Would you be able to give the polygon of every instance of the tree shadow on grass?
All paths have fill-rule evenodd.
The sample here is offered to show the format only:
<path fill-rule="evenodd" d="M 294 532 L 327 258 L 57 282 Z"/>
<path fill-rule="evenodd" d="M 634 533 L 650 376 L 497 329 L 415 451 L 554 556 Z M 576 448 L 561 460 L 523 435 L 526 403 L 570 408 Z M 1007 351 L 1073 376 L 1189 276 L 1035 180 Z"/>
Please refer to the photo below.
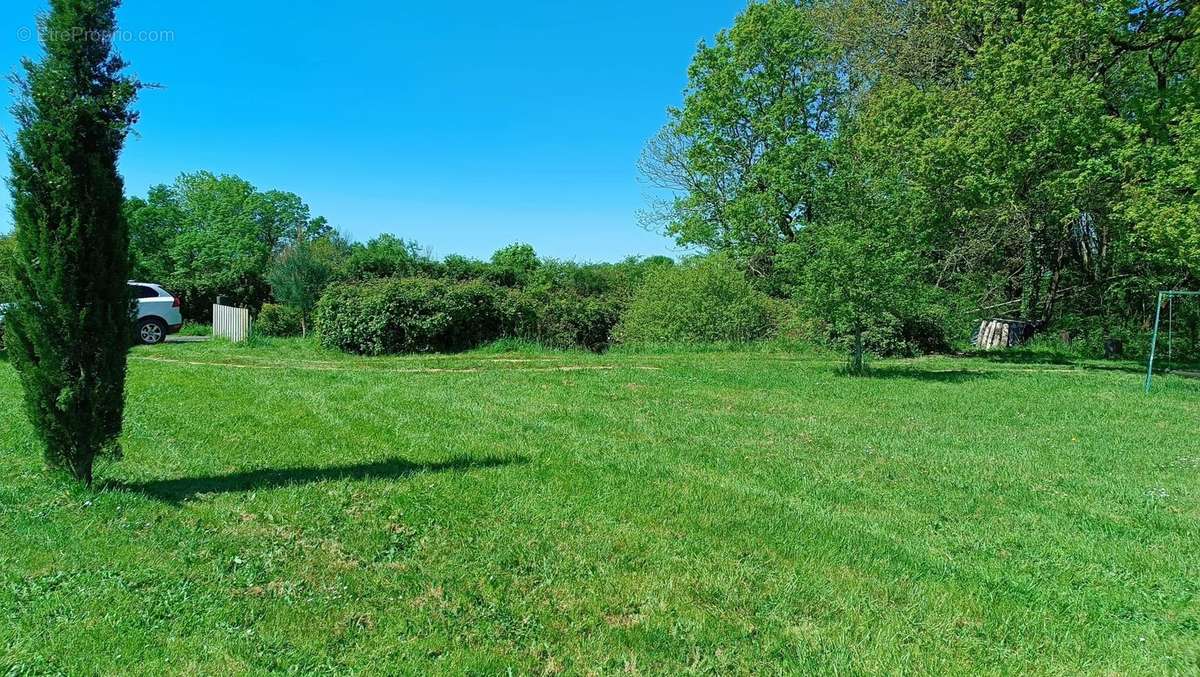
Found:
<path fill-rule="evenodd" d="M 378 462 L 343 466 L 253 470 L 235 473 L 133 483 L 109 481 L 101 485 L 104 490 L 140 493 L 154 499 L 178 506 L 203 494 L 235 493 L 289 487 L 328 481 L 381 479 L 386 480 L 399 480 L 420 473 L 459 472 L 529 463 L 528 457 L 513 457 L 459 458 L 441 462 L 415 463 L 399 458 Z"/>
<path fill-rule="evenodd" d="M 1013 350 L 975 351 L 959 355 L 963 357 L 979 359 L 998 364 L 1022 365 L 1026 366 L 1069 367 L 1093 371 L 1144 374 L 1146 370 L 1145 364 L 1133 359 L 1124 359 L 1108 361 L 1081 358 L 1064 353 L 1014 349 Z"/>
<path fill-rule="evenodd" d="M 1042 365 L 1071 366 L 1077 363 L 1077 358 L 1063 353 L 1034 350 L 1014 349 L 1006 350 L 972 351 L 959 355 L 963 357 L 980 359 L 996 363 L 1030 365 Z"/>
<path fill-rule="evenodd" d="M 908 367 L 886 367 L 882 368 L 872 368 L 861 377 L 871 379 L 896 380 L 910 380 L 926 382 L 949 383 L 958 383 L 997 378 L 997 374 L 993 372 L 964 369 L 945 370 L 912 368 Z"/>

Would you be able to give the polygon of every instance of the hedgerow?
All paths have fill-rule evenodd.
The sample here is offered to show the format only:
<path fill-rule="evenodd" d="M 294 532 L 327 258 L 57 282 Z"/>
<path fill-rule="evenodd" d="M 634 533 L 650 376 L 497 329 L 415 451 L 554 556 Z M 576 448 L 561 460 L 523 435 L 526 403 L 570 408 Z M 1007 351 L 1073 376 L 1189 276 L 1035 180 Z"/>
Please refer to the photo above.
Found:
<path fill-rule="evenodd" d="M 664 267 L 651 272 L 636 292 L 616 331 L 616 340 L 626 343 L 673 343 L 744 342 L 767 338 L 773 333 L 772 311 L 768 297 L 754 287 L 734 264 L 723 257 L 712 256 L 680 266 Z"/>
<path fill-rule="evenodd" d="M 336 284 L 327 289 L 316 309 L 315 326 L 323 345 L 345 351 L 368 355 L 421 352 L 451 352 L 470 348 L 500 337 L 502 326 L 498 303 L 499 291 L 494 285 L 477 281 L 457 283 L 425 278 L 375 280 L 356 284 Z"/>
<path fill-rule="evenodd" d="M 289 306 L 278 304 L 265 304 L 255 320 L 255 332 L 269 337 L 289 337 L 300 336 L 302 332 L 302 319 L 300 311 Z"/>

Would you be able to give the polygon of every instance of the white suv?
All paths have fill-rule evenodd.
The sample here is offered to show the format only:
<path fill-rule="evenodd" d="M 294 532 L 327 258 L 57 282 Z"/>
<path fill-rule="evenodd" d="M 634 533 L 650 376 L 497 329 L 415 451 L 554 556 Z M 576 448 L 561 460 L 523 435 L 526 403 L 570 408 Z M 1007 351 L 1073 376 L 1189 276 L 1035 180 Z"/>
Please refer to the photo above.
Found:
<path fill-rule="evenodd" d="M 152 345 L 162 343 L 168 335 L 179 331 L 183 323 L 180 300 L 156 284 L 130 281 L 129 285 L 133 296 L 137 301 L 138 309 L 135 327 L 137 340 L 144 345 Z"/>
<path fill-rule="evenodd" d="M 142 345 L 153 345 L 162 343 L 169 334 L 178 332 L 183 323 L 180 307 L 180 300 L 158 285 L 131 281 L 129 285 L 133 296 L 137 301 L 137 316 L 135 320 L 136 338 Z M 3 320 L 7 310 L 11 308 L 13 304 L 0 304 L 0 339 L 3 335 Z"/>

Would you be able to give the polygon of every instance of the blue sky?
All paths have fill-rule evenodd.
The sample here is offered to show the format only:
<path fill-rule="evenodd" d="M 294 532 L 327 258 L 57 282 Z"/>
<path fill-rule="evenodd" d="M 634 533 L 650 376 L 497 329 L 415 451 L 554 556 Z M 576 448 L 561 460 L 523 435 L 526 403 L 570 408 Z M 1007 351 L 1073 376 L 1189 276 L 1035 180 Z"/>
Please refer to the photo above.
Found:
<path fill-rule="evenodd" d="M 120 165 L 130 194 L 142 194 L 153 184 L 170 182 L 179 172 L 199 170 L 239 174 L 260 188 L 294 191 L 338 227 L 361 241 L 386 231 L 419 242 L 439 256 L 454 252 L 481 257 L 512 241 L 530 242 L 543 255 L 580 260 L 615 260 L 630 254 L 680 253 L 668 239 L 640 228 L 636 216 L 650 187 L 639 181 L 635 164 L 644 143 L 665 121 L 665 108 L 680 102 L 688 64 L 698 42 L 730 24 L 746 0 L 678 0 L 658 2 L 438 2 L 376 1 L 356 3 L 209 0 L 204 2 L 126 1 L 119 14 L 127 38 L 119 47 L 139 78 L 165 87 L 144 93 L 138 107 L 143 117 Z M 0 62 L 11 72 L 22 55 L 37 55 L 36 42 L 25 39 L 45 1 L 5 0 L 0 11 Z M 0 201 L 0 232 L 10 228 L 9 199 L 6 190 Z M 2 125 L 10 135 L 14 124 L 6 113 Z M 11 93 L 4 91 L 4 110 L 11 104 Z"/>

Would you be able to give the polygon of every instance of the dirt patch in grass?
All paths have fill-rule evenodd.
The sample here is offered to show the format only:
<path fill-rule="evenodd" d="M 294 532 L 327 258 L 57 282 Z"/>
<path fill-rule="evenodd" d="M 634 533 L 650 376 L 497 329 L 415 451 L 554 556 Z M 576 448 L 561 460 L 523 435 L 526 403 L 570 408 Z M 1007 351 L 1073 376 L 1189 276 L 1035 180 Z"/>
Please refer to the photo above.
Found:
<path fill-rule="evenodd" d="M 186 360 L 164 357 L 130 356 L 132 360 L 194 366 L 208 366 L 238 369 L 367 372 L 429 374 L 444 373 L 479 373 L 487 371 L 571 372 L 580 371 L 610 371 L 623 369 L 661 371 L 661 367 L 645 365 L 568 365 L 546 366 L 516 366 L 497 369 L 481 366 L 459 367 L 428 367 L 346 366 L 333 362 L 320 362 L 298 361 L 244 363 L 225 361 Z M 489 361 L 520 365 L 528 364 L 531 360 L 491 360 Z"/>

